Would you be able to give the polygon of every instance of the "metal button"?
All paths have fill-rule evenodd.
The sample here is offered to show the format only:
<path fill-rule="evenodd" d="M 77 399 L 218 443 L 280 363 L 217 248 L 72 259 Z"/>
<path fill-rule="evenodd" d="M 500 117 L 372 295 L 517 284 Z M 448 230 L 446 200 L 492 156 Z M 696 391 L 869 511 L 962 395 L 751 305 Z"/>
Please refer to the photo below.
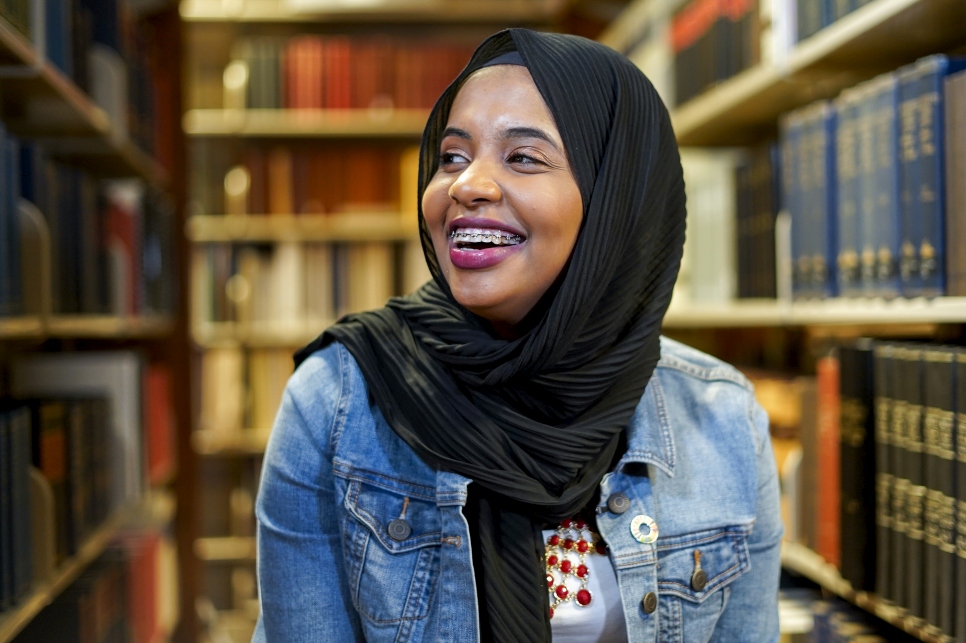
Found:
<path fill-rule="evenodd" d="M 651 544 L 657 540 L 659 533 L 657 523 L 650 517 L 644 514 L 635 516 L 630 525 L 630 530 L 633 537 L 642 544 Z"/>
<path fill-rule="evenodd" d="M 655 592 L 648 592 L 643 598 L 641 603 L 643 609 L 645 613 L 650 614 L 656 610 L 657 606 L 658 600 L 657 596 Z"/>
<path fill-rule="evenodd" d="M 691 575 L 691 585 L 694 590 L 699 592 L 703 590 L 707 584 L 707 575 L 703 569 L 698 569 Z"/>
<path fill-rule="evenodd" d="M 402 541 L 407 539 L 410 535 L 412 530 L 410 524 L 404 519 L 398 518 L 393 520 L 388 524 L 387 529 L 388 534 L 394 541 Z"/>
<path fill-rule="evenodd" d="M 630 502 L 628 496 L 621 492 L 617 492 L 610 495 L 607 500 L 607 506 L 609 511 L 616 514 L 622 514 L 630 508 Z"/>

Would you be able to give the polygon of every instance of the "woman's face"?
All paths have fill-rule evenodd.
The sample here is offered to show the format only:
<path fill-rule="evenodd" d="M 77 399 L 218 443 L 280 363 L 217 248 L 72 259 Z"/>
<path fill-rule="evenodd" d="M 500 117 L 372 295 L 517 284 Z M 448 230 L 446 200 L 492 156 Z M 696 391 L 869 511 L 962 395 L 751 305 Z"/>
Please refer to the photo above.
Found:
<path fill-rule="evenodd" d="M 440 146 L 438 170 L 425 189 L 422 205 L 440 267 L 456 300 L 468 310 L 490 321 L 498 332 L 507 337 L 556 280 L 568 260 L 576 241 L 583 214 L 582 200 L 557 127 L 527 68 L 515 65 L 499 65 L 478 70 L 468 78 L 454 100 Z"/>

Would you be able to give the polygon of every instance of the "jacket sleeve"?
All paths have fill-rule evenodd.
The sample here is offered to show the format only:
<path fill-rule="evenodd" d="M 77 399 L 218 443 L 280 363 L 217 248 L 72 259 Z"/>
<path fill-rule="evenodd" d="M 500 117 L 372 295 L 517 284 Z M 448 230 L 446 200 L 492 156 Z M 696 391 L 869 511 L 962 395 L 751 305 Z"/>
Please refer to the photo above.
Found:
<path fill-rule="evenodd" d="M 340 423 L 343 417 L 345 365 L 341 363 L 340 347 L 332 345 L 304 362 L 289 382 L 265 453 L 256 507 L 257 529 L 257 567 L 261 614 L 253 639 L 255 643 L 281 643 L 361 641 L 363 637 L 357 613 L 353 605 L 344 563 L 330 450 L 331 436 L 341 430 Z"/>
<path fill-rule="evenodd" d="M 752 643 L 777 642 L 779 638 L 778 603 L 778 592 L 781 562 L 780 555 L 783 526 L 780 512 L 779 485 L 776 463 L 769 435 L 767 414 L 751 395 L 749 411 L 756 434 L 756 443 L 758 448 L 757 467 L 758 495 L 756 521 L 748 542 L 751 565 L 749 571 L 730 585 L 730 594 L 724 611 L 716 627 L 712 641 L 723 643 L 747 642 Z"/>

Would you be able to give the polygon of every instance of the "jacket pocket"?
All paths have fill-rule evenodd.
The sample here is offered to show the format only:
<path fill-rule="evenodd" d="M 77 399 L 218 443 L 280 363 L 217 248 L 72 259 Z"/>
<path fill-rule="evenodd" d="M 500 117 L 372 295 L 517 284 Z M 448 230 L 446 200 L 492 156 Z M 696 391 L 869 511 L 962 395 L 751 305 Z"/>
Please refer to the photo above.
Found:
<path fill-rule="evenodd" d="M 658 593 L 660 597 L 660 640 L 664 643 L 671 643 L 709 640 L 719 619 L 725 608 L 730 590 L 728 586 L 751 568 L 746 538 L 751 527 L 735 526 L 669 537 L 658 541 L 657 554 Z"/>
<path fill-rule="evenodd" d="M 345 546 L 346 564 L 354 602 L 360 614 L 376 623 L 389 623 L 426 618 L 439 574 L 441 536 L 441 517 L 437 504 L 426 495 L 434 490 L 414 489 L 412 494 L 404 490 L 390 489 L 357 480 L 350 480 L 346 492 Z"/>

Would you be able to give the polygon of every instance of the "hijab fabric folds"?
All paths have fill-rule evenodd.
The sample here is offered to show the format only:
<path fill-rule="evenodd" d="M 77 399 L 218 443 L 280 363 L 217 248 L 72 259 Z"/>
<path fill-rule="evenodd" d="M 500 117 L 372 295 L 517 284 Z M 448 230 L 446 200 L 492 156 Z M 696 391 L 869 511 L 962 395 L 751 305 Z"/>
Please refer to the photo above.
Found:
<path fill-rule="evenodd" d="M 421 142 L 419 198 L 437 169 L 440 139 L 454 99 L 464 79 L 500 55 L 518 51 L 559 128 L 583 202 L 584 220 L 572 257 L 552 292 L 539 303 L 526 334 L 513 340 L 495 338 L 484 321 L 465 310 L 454 300 L 443 277 L 422 212 L 419 219 L 422 245 L 433 279 L 411 296 L 391 299 L 384 309 L 345 317 L 296 355 L 296 363 L 334 340 L 345 344 L 362 369 L 372 397 L 392 429 L 430 465 L 466 476 L 474 481 L 472 546 L 479 549 L 480 604 L 484 631 L 497 642 L 551 641 L 541 524 L 572 516 L 594 498 L 600 481 L 614 460 L 623 434 L 659 359 L 659 334 L 680 262 L 685 231 L 685 204 L 681 164 L 667 111 L 649 81 L 624 56 L 584 38 L 516 29 L 496 33 L 479 46 L 466 68 L 441 97 L 431 113 Z"/>

